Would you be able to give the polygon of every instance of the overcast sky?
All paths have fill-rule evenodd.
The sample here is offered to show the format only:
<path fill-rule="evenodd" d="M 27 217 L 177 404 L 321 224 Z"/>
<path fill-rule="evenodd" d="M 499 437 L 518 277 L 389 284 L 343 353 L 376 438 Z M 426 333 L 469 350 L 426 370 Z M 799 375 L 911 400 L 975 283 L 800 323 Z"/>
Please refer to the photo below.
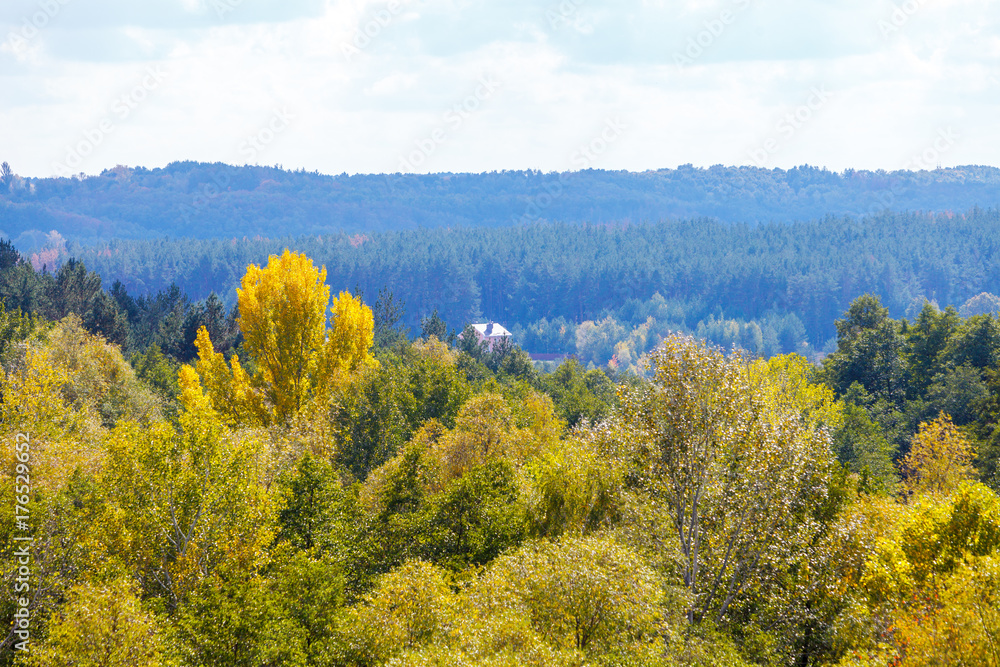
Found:
<path fill-rule="evenodd" d="M 1000 163 L 1000 3 L 993 0 L 719 0 L 391 0 L 0 0 L 0 154 L 21 176 L 92 173 L 120 164 L 155 167 L 179 160 L 266 164 L 327 173 L 485 171 L 508 169 L 567 170 L 585 168 L 641 170 L 693 165 L 815 166 L 889 169 Z"/>

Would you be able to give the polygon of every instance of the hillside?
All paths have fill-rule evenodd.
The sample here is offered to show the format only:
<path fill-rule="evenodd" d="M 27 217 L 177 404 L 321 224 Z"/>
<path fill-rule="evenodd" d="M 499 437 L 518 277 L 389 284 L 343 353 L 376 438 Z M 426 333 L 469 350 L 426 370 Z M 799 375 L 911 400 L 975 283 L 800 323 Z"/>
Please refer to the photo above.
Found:
<path fill-rule="evenodd" d="M 217 238 L 396 231 L 419 228 L 474 226 L 494 227 L 542 220 L 569 222 L 638 222 L 701 217 L 744 223 L 781 222 L 847 215 L 856 217 L 885 210 L 943 212 L 1000 205 L 1000 168 L 970 166 L 919 172 L 849 171 L 840 174 L 806 165 L 789 170 L 715 166 L 706 169 L 689 166 L 643 172 L 589 170 L 578 172 L 507 171 L 476 174 L 327 175 L 269 167 L 180 162 L 154 169 L 118 167 L 93 177 L 24 179 L 12 174 L 0 180 L 0 236 L 11 238 L 23 252 L 42 247 L 45 234 L 55 230 L 65 238 L 86 243 L 114 238 L 147 239 L 164 237 Z"/>

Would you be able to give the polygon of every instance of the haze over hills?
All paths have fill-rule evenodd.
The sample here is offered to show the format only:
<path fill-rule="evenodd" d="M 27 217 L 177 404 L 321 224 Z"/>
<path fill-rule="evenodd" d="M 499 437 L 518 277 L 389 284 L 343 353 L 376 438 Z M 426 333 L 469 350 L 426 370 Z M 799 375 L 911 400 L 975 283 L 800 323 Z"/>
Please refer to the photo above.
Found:
<path fill-rule="evenodd" d="M 986 208 L 1000 205 L 1000 168 L 967 166 L 927 171 L 848 171 L 838 173 L 806 165 L 789 170 L 715 166 L 708 168 L 683 167 L 642 172 L 588 170 L 576 172 L 511 171 L 480 173 L 326 175 L 271 167 L 177 162 L 155 169 L 119 167 L 96 176 L 68 178 L 21 178 L 11 173 L 0 181 L 0 233 L 25 251 L 43 247 L 46 234 L 56 230 L 64 239 L 88 243 L 110 239 L 276 237 L 343 232 L 381 232 L 420 228 L 474 226 L 498 227 L 537 221 L 608 223 L 710 217 L 726 222 L 759 223 L 817 219 L 826 216 L 859 216 L 884 211 L 962 212 L 978 206 Z"/>

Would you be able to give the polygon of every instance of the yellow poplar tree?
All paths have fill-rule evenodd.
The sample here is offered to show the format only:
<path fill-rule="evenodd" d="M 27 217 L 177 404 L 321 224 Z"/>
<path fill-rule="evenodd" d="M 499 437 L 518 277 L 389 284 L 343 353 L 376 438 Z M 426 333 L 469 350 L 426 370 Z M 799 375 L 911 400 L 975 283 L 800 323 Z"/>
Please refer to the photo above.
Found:
<path fill-rule="evenodd" d="M 231 359 L 231 372 L 222 354 L 215 351 L 207 330 L 204 326 L 199 329 L 195 343 L 199 353 L 199 359 L 194 369 L 189 366 L 183 366 L 179 374 L 179 384 L 181 388 L 181 403 L 190 411 L 200 399 L 203 381 L 209 397 L 221 414 L 231 423 L 260 424 L 266 421 L 267 412 L 259 394 L 251 389 L 251 379 L 240 363 L 238 355 L 234 354 Z"/>
<path fill-rule="evenodd" d="M 364 305 L 360 299 L 345 291 L 334 298 L 331 310 L 334 316 L 332 332 L 330 331 L 321 355 L 321 366 L 317 385 L 318 393 L 323 393 L 339 380 L 342 373 L 353 373 L 364 367 L 377 368 L 377 362 L 369 353 L 374 337 L 374 321 L 371 309 Z"/>
<path fill-rule="evenodd" d="M 305 254 L 295 254 L 286 249 L 282 256 L 271 256 L 265 269 L 251 264 L 242 280 L 242 289 L 237 290 L 240 316 L 239 324 L 244 336 L 246 349 L 256 362 L 266 395 L 274 409 L 276 418 L 283 421 L 300 410 L 309 397 L 312 381 L 320 364 L 326 326 L 325 310 L 329 301 L 329 287 L 325 285 L 326 268 L 317 269 Z"/>
<path fill-rule="evenodd" d="M 199 329 L 196 345 L 199 351 L 196 383 L 189 372 L 181 379 L 188 395 L 194 396 L 203 384 L 215 409 L 223 413 L 231 423 L 287 423 L 318 396 L 323 396 L 346 374 L 378 364 L 369 352 L 373 341 L 374 325 L 372 311 L 357 298 L 344 291 L 332 302 L 333 328 L 327 329 L 326 309 L 330 301 L 330 288 L 325 284 L 326 268 L 316 268 L 306 255 L 286 251 L 281 256 L 271 255 L 265 268 L 250 264 L 237 292 L 240 317 L 238 321 L 244 336 L 246 349 L 255 369 L 252 378 L 234 354 L 228 368 L 222 355 L 215 352 L 206 329 Z"/>

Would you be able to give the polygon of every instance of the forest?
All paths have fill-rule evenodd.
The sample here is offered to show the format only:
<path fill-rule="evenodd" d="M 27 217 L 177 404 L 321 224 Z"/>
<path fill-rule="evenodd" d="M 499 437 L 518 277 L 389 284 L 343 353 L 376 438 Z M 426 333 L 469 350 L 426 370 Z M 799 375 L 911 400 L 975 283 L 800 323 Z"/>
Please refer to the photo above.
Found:
<path fill-rule="evenodd" d="M 639 370 L 638 359 L 670 332 L 690 333 L 729 349 L 735 345 L 763 357 L 795 352 L 814 360 L 837 349 L 835 321 L 859 295 L 878 294 L 894 318 L 917 316 L 926 299 L 942 308 L 953 305 L 965 316 L 996 311 L 1000 285 L 1000 209 L 972 209 L 954 214 L 886 213 L 860 219 L 831 217 L 795 223 L 749 225 L 702 219 L 642 224 L 601 225 L 536 223 L 500 228 L 425 229 L 379 234 L 339 234 L 278 238 L 121 240 L 86 246 L 55 238 L 43 250 L 27 255 L 34 267 L 58 278 L 61 263 L 75 257 L 115 290 L 119 310 L 135 310 L 125 293 L 167 309 L 177 308 L 180 320 L 194 304 L 215 294 L 228 309 L 235 306 L 235 291 L 248 264 L 260 264 L 286 247 L 305 253 L 325 268 L 332 288 L 366 295 L 391 294 L 400 308 L 400 323 L 415 337 L 422 321 L 436 311 L 452 330 L 460 331 L 466 323 L 491 319 L 510 329 L 527 352 L 575 354 L 584 365 Z M 26 283 L 0 283 L 0 294 L 11 304 L 24 303 Z"/>
<path fill-rule="evenodd" d="M 806 165 L 791 170 L 717 166 L 697 168 L 691 165 L 645 172 L 589 170 L 574 172 L 509 171 L 482 173 L 328 175 L 263 166 L 175 162 L 159 168 L 117 166 L 98 175 L 44 178 L 23 178 L 6 162 L 0 173 L 0 236 L 11 238 L 22 251 L 35 252 L 53 230 L 69 240 L 90 243 L 118 239 L 279 237 L 337 233 L 364 234 L 442 227 L 494 227 L 543 221 L 599 224 L 709 218 L 748 224 L 813 220 L 829 215 L 858 218 L 887 211 L 955 212 L 1000 206 L 1000 169 L 976 165 L 920 171 L 847 170 L 841 173 Z"/>
<path fill-rule="evenodd" d="M 0 244 L 0 413 L 4 430 L 3 495 L 16 503 L 0 516 L 4 665 L 247 665 L 679 666 L 684 665 L 851 666 L 1000 665 L 1000 374 L 1000 328 L 994 296 L 975 296 L 959 310 L 924 300 L 909 313 L 895 316 L 876 293 L 857 294 L 831 317 L 832 348 L 818 365 L 796 352 L 763 356 L 738 347 L 723 348 L 684 332 L 657 334 L 632 373 L 608 363 L 590 369 L 573 358 L 548 371 L 537 368 L 518 345 L 485 346 L 434 311 L 419 316 L 417 332 L 406 324 L 396 288 L 351 290 L 333 262 L 286 247 L 243 265 L 233 290 L 191 298 L 178 286 L 137 294 L 118 281 L 109 288 L 77 258 L 41 272 L 8 241 Z M 965 217 L 912 216 L 915 229 L 954 226 L 953 238 L 927 247 L 921 262 L 953 260 L 953 272 L 973 271 L 962 259 L 960 227 L 997 214 L 974 211 Z M 632 229 L 580 228 L 601 242 Z M 334 236 L 336 252 L 368 247 Z M 952 288 L 974 292 L 982 282 Z"/>

